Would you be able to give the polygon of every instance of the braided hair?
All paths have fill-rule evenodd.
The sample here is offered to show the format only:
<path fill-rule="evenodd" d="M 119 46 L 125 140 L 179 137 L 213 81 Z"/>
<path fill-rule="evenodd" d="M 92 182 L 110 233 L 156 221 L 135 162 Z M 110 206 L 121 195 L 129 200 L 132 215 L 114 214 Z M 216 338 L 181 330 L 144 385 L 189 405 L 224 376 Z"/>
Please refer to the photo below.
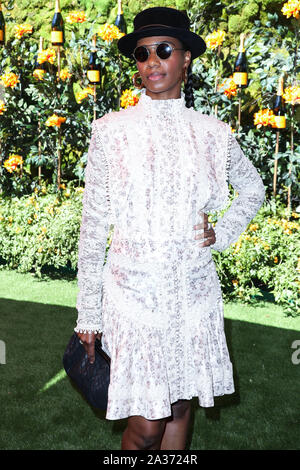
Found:
<path fill-rule="evenodd" d="M 192 65 L 191 62 L 187 70 L 187 82 L 184 87 L 185 101 L 187 109 L 188 108 L 194 107 L 194 102 L 193 83 Z"/>
<path fill-rule="evenodd" d="M 194 107 L 194 99 L 193 88 L 194 82 L 193 84 L 192 64 L 192 59 L 187 69 L 187 82 L 184 86 L 185 102 L 187 108 Z M 181 40 L 182 46 L 185 51 L 190 50 L 188 46 L 182 41 Z"/>

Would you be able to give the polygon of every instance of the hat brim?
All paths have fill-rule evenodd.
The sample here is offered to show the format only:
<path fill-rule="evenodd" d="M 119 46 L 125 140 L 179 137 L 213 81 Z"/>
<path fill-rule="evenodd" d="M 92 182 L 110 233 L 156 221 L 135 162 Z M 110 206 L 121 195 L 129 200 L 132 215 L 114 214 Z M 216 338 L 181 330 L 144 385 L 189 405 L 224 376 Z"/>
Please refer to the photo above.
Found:
<path fill-rule="evenodd" d="M 138 40 L 145 37 L 158 36 L 167 36 L 174 37 L 182 41 L 185 45 L 191 52 L 192 60 L 201 55 L 205 52 L 206 48 L 206 44 L 204 40 L 198 35 L 190 31 L 179 28 L 174 28 L 170 27 L 166 28 L 162 27 L 151 27 L 153 28 L 146 29 L 146 28 L 141 31 L 134 32 L 127 34 L 119 39 L 117 44 L 120 52 L 127 57 L 133 59 L 132 54 Z"/>

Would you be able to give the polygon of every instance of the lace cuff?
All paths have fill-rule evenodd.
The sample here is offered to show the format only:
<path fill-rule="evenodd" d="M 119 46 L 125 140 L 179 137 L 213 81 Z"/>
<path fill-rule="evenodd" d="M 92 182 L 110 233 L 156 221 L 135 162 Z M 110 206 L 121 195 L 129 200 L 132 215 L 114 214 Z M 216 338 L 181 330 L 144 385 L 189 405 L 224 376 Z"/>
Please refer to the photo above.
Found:
<path fill-rule="evenodd" d="M 78 313 L 77 326 L 73 329 L 77 332 L 101 332 L 102 328 L 101 316 L 102 290 L 102 274 L 109 230 L 109 217 L 110 209 L 108 187 L 108 167 L 98 132 L 96 121 L 92 122 L 92 133 L 88 153 L 87 163 L 85 171 L 85 187 L 83 197 L 82 219 L 81 223 L 78 250 L 78 272 L 77 276 L 79 289 L 76 306 Z"/>
<path fill-rule="evenodd" d="M 218 220 L 214 228 L 216 236 L 216 242 L 210 247 L 218 251 L 222 251 L 226 249 L 233 243 L 237 241 L 239 237 L 254 217 L 264 202 L 265 194 L 265 190 L 262 179 L 254 166 L 243 152 L 235 137 L 231 134 L 230 142 L 228 178 L 229 182 L 238 193 L 238 197 L 234 199 L 230 207 L 226 212 L 223 217 Z"/>

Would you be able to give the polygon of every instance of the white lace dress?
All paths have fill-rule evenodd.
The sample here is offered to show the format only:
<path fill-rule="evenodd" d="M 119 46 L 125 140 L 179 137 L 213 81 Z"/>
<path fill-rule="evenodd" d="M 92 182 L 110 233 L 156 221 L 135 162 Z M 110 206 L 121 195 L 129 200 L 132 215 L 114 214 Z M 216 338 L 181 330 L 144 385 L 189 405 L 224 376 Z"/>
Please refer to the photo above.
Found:
<path fill-rule="evenodd" d="M 179 99 L 153 100 L 143 90 L 138 105 L 116 112 L 111 112 L 94 122 L 87 163 L 78 262 L 77 332 L 95 331 L 103 333 L 102 340 L 103 348 L 111 356 L 111 372 L 106 419 L 115 420 L 138 414 L 150 420 L 171 416 L 171 404 L 180 399 L 198 398 L 200 407 L 214 406 L 214 396 L 234 393 L 232 368 L 224 333 L 223 307 L 222 294 L 211 250 L 222 251 L 238 239 L 263 203 L 265 192 L 261 178 L 253 165 L 243 153 L 228 125 L 214 117 L 186 108 L 183 93 Z M 227 206 L 229 193 L 228 180 L 238 192 L 238 196 L 224 215 L 215 225 L 216 243 L 208 247 L 201 247 L 193 226 L 201 221 L 200 212 L 213 212 Z M 104 265 L 108 234 L 113 225 L 114 229 L 110 248 Z"/>

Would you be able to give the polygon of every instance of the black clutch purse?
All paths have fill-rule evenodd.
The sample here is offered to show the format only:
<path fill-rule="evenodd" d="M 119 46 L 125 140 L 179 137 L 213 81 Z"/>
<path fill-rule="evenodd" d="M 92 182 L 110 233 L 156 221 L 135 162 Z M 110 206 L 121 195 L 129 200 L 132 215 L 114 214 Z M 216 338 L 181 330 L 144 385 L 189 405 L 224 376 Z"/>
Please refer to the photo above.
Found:
<path fill-rule="evenodd" d="M 93 364 L 89 362 L 87 354 L 84 347 L 80 342 L 78 335 L 74 332 L 68 344 L 63 356 L 63 365 L 67 374 L 76 385 L 90 404 L 94 407 L 103 410 L 107 410 L 108 390 L 110 379 L 110 358 L 103 350 L 101 346 L 101 340 L 96 339 L 95 344 L 95 360 Z"/>

